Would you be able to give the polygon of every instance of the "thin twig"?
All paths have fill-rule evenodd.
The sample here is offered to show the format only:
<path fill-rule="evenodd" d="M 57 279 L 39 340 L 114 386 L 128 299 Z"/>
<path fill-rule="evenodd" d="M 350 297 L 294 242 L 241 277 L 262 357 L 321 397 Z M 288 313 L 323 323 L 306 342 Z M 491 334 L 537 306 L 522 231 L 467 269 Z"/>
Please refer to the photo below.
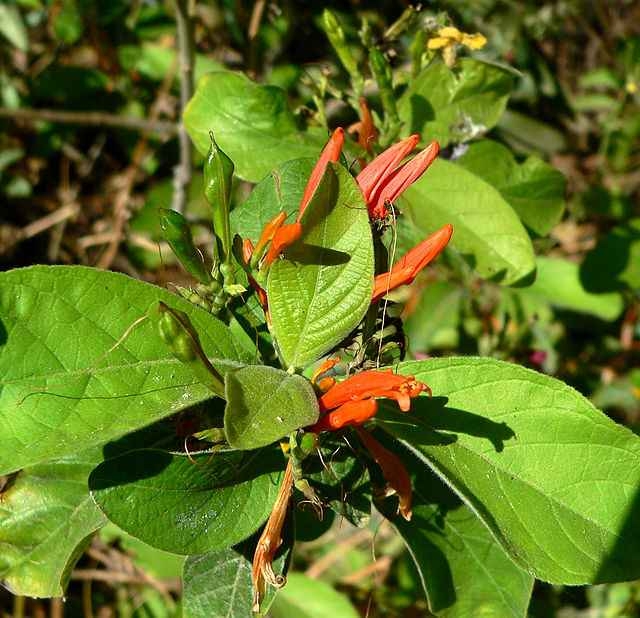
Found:
<path fill-rule="evenodd" d="M 180 121 L 178 131 L 180 159 L 178 164 L 174 167 L 172 209 L 183 213 L 187 202 L 188 190 L 192 176 L 192 145 L 182 118 L 184 110 L 193 95 L 193 73 L 194 59 L 193 22 L 189 8 L 189 0 L 175 0 L 177 33 L 180 79 L 180 108 L 179 113 Z"/>
<path fill-rule="evenodd" d="M 72 124 L 120 128 L 149 133 L 158 133 L 166 136 L 170 136 L 176 133 L 179 125 L 170 121 L 152 120 L 99 112 L 75 112 L 46 109 L 15 109 L 0 107 L 0 118 L 6 118 L 16 121 L 33 122 L 46 121 L 65 124 Z"/>
<path fill-rule="evenodd" d="M 344 540 L 338 543 L 335 547 L 309 566 L 305 573 L 306 576 L 315 579 L 337 562 L 341 560 L 351 548 L 366 542 L 371 542 L 373 536 L 370 530 L 364 529 L 353 533 Z"/>
<path fill-rule="evenodd" d="M 341 583 L 349 585 L 353 585 L 371 575 L 382 575 L 386 576 L 393 560 L 391 556 L 382 556 L 375 561 L 358 570 L 348 574 L 341 578 Z"/>
<path fill-rule="evenodd" d="M 135 574 L 131 574 L 119 571 L 113 571 L 97 569 L 77 569 L 72 572 L 71 577 L 72 580 L 85 581 L 89 580 L 115 584 L 121 583 L 143 585 L 150 585 L 160 592 L 165 594 L 172 591 L 177 592 L 181 590 L 180 578 L 172 578 L 159 580 L 141 572 Z"/>
<path fill-rule="evenodd" d="M 21 229 L 19 240 L 27 239 L 37 235 L 62 222 L 77 215 L 79 211 L 79 206 L 76 202 L 72 202 L 65 205 L 53 212 L 41 218 L 36 220 Z"/>
<path fill-rule="evenodd" d="M 249 44 L 248 55 L 248 74 L 255 77 L 258 72 L 258 60 L 257 37 L 264 12 L 266 4 L 266 0 L 256 0 L 253 7 L 248 28 L 248 40 Z"/>

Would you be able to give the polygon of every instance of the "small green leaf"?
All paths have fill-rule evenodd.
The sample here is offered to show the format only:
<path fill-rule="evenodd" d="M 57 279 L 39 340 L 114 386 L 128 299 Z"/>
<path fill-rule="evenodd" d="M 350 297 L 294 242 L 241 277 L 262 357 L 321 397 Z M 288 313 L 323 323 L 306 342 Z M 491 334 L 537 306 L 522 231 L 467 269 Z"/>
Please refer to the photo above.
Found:
<path fill-rule="evenodd" d="M 186 457 L 152 449 L 140 449 L 105 461 L 94 470 L 89 480 L 92 496 L 107 517 L 126 532 L 156 548 L 178 554 L 193 554 L 226 548 L 248 537 L 265 521 L 270 513 L 278 491 L 278 473 L 283 467 L 282 457 L 274 451 L 261 451 L 250 456 L 239 452 L 220 452 L 210 455 Z"/>
<path fill-rule="evenodd" d="M 413 497 L 413 517 L 409 523 L 397 514 L 393 518 L 393 523 L 404 540 L 413 559 L 429 602 L 430 609 L 435 615 L 448 618 L 463 618 L 476 615 L 488 618 L 523 618 L 526 614 L 534 578 L 514 564 L 488 530 L 469 508 L 464 505 L 428 467 L 411 455 L 396 442 L 392 450 L 400 456 L 412 477 Z"/>
<path fill-rule="evenodd" d="M 467 141 L 472 138 L 485 133 L 495 126 L 505 109 L 513 84 L 513 76 L 503 69 L 474 59 L 465 58 L 460 60 L 459 67 L 453 70 L 440 62 L 435 62 L 426 67 L 417 77 L 399 99 L 398 108 L 401 120 L 405 122 L 408 131 L 420 133 L 425 141 L 438 140 L 441 146 L 446 146 L 452 141 Z"/>
<path fill-rule="evenodd" d="M 550 125 L 537 119 L 507 108 L 498 123 L 498 132 L 506 143 L 517 152 L 527 153 L 540 152 L 550 155 L 565 150 L 568 146 L 564 133 Z"/>
<path fill-rule="evenodd" d="M 266 586 L 265 597 L 261 600 L 260 614 L 252 614 L 253 592 L 251 574 L 253 553 L 257 540 L 254 536 L 235 547 L 188 557 L 185 563 L 183 575 L 183 618 L 245 618 L 249 616 L 264 616 L 270 608 L 277 592 L 272 586 Z M 283 543 L 273 563 L 274 573 L 286 573 L 290 561 L 291 547 L 291 539 L 287 538 L 288 531 L 285 527 Z"/>
<path fill-rule="evenodd" d="M 255 245 L 265 225 L 281 211 L 287 212 L 291 217 L 289 223 L 293 222 L 298 213 L 299 206 L 305 187 L 315 163 L 314 159 L 305 158 L 288 161 L 280 165 L 256 185 L 245 202 L 232 210 L 230 218 L 232 233 L 237 233 L 243 238 L 249 238 Z"/>
<path fill-rule="evenodd" d="M 537 261 L 537 277 L 533 285 L 521 291 L 526 294 L 532 294 L 538 297 L 543 298 L 555 307 L 592 315 L 604 320 L 610 321 L 617 320 L 624 308 L 624 302 L 622 297 L 618 292 L 594 293 L 586 291 L 581 282 L 579 265 L 562 258 L 538 256 Z"/>
<path fill-rule="evenodd" d="M 225 431 L 229 444 L 235 448 L 247 450 L 265 446 L 287 435 L 298 428 L 310 425 L 317 421 L 319 414 L 317 399 L 310 382 L 302 376 L 289 374 L 284 371 L 268 366 L 249 366 L 226 374 L 225 387 L 227 404 L 224 417 Z"/>
<path fill-rule="evenodd" d="M 635 290 L 640 289 L 640 218 L 630 220 L 627 224 L 618 226 L 600 240 L 594 249 L 588 253 L 580 267 L 580 279 L 587 291 L 592 292 L 606 292 L 628 288 Z"/>
<path fill-rule="evenodd" d="M 302 220 L 304 232 L 301 240 L 288 249 L 285 258 L 274 262 L 269 272 L 267 289 L 272 330 L 283 358 L 289 366 L 304 367 L 322 356 L 354 329 L 364 316 L 370 304 L 373 287 L 373 245 L 368 215 L 360 190 L 347 170 L 336 164 L 330 164 Z"/>
<path fill-rule="evenodd" d="M 359 614 L 345 595 L 340 593 L 328 584 L 322 581 L 312 579 L 300 573 L 289 573 L 286 586 L 279 591 L 271 608 L 270 615 L 274 618 L 290 618 L 294 616 L 298 618 L 358 618 Z"/>
<path fill-rule="evenodd" d="M 184 112 L 184 121 L 188 131 L 196 146 L 203 155 L 207 153 L 210 145 L 209 131 L 213 131 L 217 142 L 235 163 L 237 176 L 249 181 L 257 182 L 278 165 L 287 160 L 304 157 L 317 157 L 326 140 L 326 133 L 319 129 L 301 130 L 293 113 L 289 110 L 284 91 L 274 86 L 264 86 L 256 84 L 243 74 L 226 71 L 208 73 L 199 81 L 194 95 Z"/>
<path fill-rule="evenodd" d="M 253 596 L 251 574 L 251 562 L 231 548 L 221 550 L 187 558 L 184 569 L 183 618 L 245 618 L 252 615 Z"/>
<path fill-rule="evenodd" d="M 0 5 L 0 32 L 11 44 L 22 52 L 26 52 L 29 47 L 29 37 L 20 12 L 19 8 L 14 5 L 5 3 Z"/>
<path fill-rule="evenodd" d="M 90 497 L 87 486 L 87 478 L 96 461 L 92 454 L 85 454 L 31 467 L 20 471 L 15 478 L 9 479 L 0 496 L 0 544 L 2 551 L 0 558 L 0 578 L 13 594 L 35 597 L 63 596 L 72 569 L 88 543 L 91 534 L 105 524 L 106 520 Z"/>
<path fill-rule="evenodd" d="M 497 189 L 475 174 L 454 163 L 443 160 L 436 160 L 427 173 L 404 193 L 399 202 L 404 216 L 400 218 L 398 228 L 402 244 L 411 246 L 445 224 L 453 224 L 454 232 L 450 245 L 465 256 L 481 277 L 497 281 L 504 285 L 510 285 L 530 275 L 535 270 L 535 258 L 530 238 L 512 207 L 506 202 Z"/>
<path fill-rule="evenodd" d="M 389 409 L 378 414 L 382 426 L 443 479 L 469 505 L 517 564 L 545 582 L 571 584 L 625 581 L 640 577 L 640 542 L 636 523 L 640 514 L 640 438 L 596 410 L 588 400 L 562 382 L 521 367 L 487 358 L 449 358 L 399 364 L 397 372 L 412 375 L 432 386 L 434 397 L 413 399 L 411 414 L 400 414 Z"/>
<path fill-rule="evenodd" d="M 413 353 L 420 352 L 426 352 L 435 348 L 454 348 L 458 345 L 461 316 L 461 307 L 465 291 L 461 286 L 444 281 L 435 281 L 430 283 L 421 291 L 419 303 L 407 318 L 403 326 L 409 340 L 410 348 Z"/>
<path fill-rule="evenodd" d="M 0 438 L 0 474 L 39 462 L 75 453 L 78 449 L 102 444 L 211 397 L 210 390 L 198 382 L 191 368 L 175 359 L 148 318 L 143 320 L 127 334 L 127 330 L 158 300 L 187 314 L 214 366 L 222 373 L 253 361 L 253 356 L 234 339 L 225 325 L 204 311 L 162 289 L 116 273 L 81 267 L 56 267 L 37 266 L 0 273 L 0 353 L 0 420 L 7 429 Z"/>
<path fill-rule="evenodd" d="M 457 160 L 458 164 L 494 186 L 518 214 L 525 225 L 539 235 L 544 237 L 559 222 L 564 211 L 565 178 L 562 173 L 535 156 L 530 156 L 523 163 L 518 164 L 510 150 L 499 143 L 487 140 L 471 144 L 465 154 Z"/>

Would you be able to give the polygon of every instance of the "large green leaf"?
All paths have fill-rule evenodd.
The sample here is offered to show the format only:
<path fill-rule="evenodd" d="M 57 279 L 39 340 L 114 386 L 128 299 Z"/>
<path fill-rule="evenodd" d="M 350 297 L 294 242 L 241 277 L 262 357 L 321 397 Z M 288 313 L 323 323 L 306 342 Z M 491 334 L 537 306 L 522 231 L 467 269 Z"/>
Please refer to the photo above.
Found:
<path fill-rule="evenodd" d="M 542 237 L 547 234 L 561 219 L 564 209 L 565 178 L 562 173 L 535 156 L 530 156 L 523 163 L 518 164 L 510 150 L 501 144 L 488 140 L 484 140 L 470 145 L 466 153 L 456 162 L 463 167 L 486 181 L 497 189 L 505 200 L 512 206 L 526 226 Z"/>
<path fill-rule="evenodd" d="M 159 300 L 188 314 L 206 352 L 220 372 L 252 362 L 253 356 L 234 340 L 224 324 L 202 310 L 160 288 L 140 282 L 120 274 L 82 267 L 35 267 L 0 273 L 0 419 L 5 429 L 0 437 L 0 473 L 6 473 L 36 463 L 75 453 L 79 449 L 101 444 L 210 397 L 210 391 L 197 381 L 191 369 L 174 358 L 149 319 L 141 322 L 124 338 L 128 328 Z"/>
<path fill-rule="evenodd" d="M 4 489 L 0 497 L 0 579 L 14 594 L 35 597 L 63 596 L 72 569 L 88 542 L 90 535 L 107 521 L 90 498 L 87 486 L 87 479 L 96 459 L 85 454 L 27 468 L 19 472 Z"/>
<path fill-rule="evenodd" d="M 225 381 L 225 391 L 227 403 L 224 420 L 225 432 L 229 445 L 239 449 L 253 449 L 267 445 L 301 427 L 311 425 L 317 421 L 319 414 L 317 398 L 310 382 L 304 377 L 266 366 L 249 366 L 234 372 L 228 372 Z"/>
<path fill-rule="evenodd" d="M 413 498 L 413 517 L 409 523 L 397 514 L 393 518 L 393 523 L 403 538 L 414 561 L 429 602 L 430 610 L 438 616 L 450 618 L 464 618 L 477 615 L 489 618 L 523 618 L 526 614 L 534 578 L 516 566 L 493 537 L 491 533 L 469 508 L 464 505 L 430 469 L 395 442 L 394 451 L 400 456 L 412 476 Z"/>
<path fill-rule="evenodd" d="M 276 261 L 270 268 L 267 287 L 272 331 L 277 341 L 282 356 L 287 365 L 301 367 L 309 364 L 327 352 L 355 328 L 364 316 L 370 303 L 373 286 L 373 243 L 367 210 L 360 190 L 347 170 L 338 164 L 332 164 L 328 168 L 302 220 L 304 230 L 302 238 L 286 252 L 286 258 Z"/>
<path fill-rule="evenodd" d="M 307 182 L 315 163 L 314 159 L 305 158 L 288 161 L 280 165 L 254 187 L 247 200 L 231 211 L 231 227 L 233 232 L 256 243 L 265 225 L 281 211 L 287 212 L 290 217 L 289 223 L 294 221 L 298 211 L 300 202 Z"/>
<path fill-rule="evenodd" d="M 403 194 L 399 202 L 403 212 L 398 228 L 403 245 L 415 243 L 447 223 L 453 224 L 454 232 L 450 245 L 467 257 L 471 264 L 481 276 L 507 285 L 515 283 L 531 274 L 535 268 L 535 257 L 529 236 L 513 209 L 496 189 L 480 177 L 457 164 L 443 160 L 436 160 L 428 172 Z"/>
<path fill-rule="evenodd" d="M 287 160 L 304 157 L 317 157 L 327 137 L 322 129 L 302 130 L 287 104 L 285 92 L 278 87 L 257 85 L 243 74 L 225 71 L 208 73 L 199 80 L 194 96 L 184 111 L 184 121 L 190 135 L 199 151 L 205 155 L 210 145 L 209 131 L 213 131 L 216 141 L 234 162 L 236 175 L 246 180 L 257 182 L 278 165 Z"/>
<path fill-rule="evenodd" d="M 406 124 L 408 131 L 420 133 L 425 141 L 438 140 L 443 147 L 454 141 L 466 141 L 473 137 L 485 133 L 497 123 L 504 110 L 513 85 L 513 76 L 503 69 L 474 59 L 466 58 L 460 60 L 458 68 L 450 69 L 441 62 L 437 61 L 431 64 L 421 72 L 399 99 L 398 106 L 399 115 Z"/>
<path fill-rule="evenodd" d="M 448 483 L 484 522 L 515 562 L 539 578 L 553 583 L 580 584 L 640 578 L 640 538 L 637 533 L 637 522 L 640 515 L 640 438 L 600 413 L 579 393 L 557 380 L 515 365 L 490 359 L 470 358 L 450 358 L 404 363 L 397 368 L 400 373 L 411 374 L 431 385 L 435 397 L 414 399 L 410 415 L 388 410 L 382 413 L 382 426 Z"/>
<path fill-rule="evenodd" d="M 92 472 L 89 480 L 92 496 L 107 517 L 126 532 L 152 546 L 178 554 L 196 554 L 228 547 L 248 537 L 267 519 L 278 491 L 278 471 L 283 468 L 282 456 L 268 451 L 261 451 L 249 456 L 237 451 L 187 457 L 152 449 L 140 449 L 105 461 Z"/>
<path fill-rule="evenodd" d="M 538 256 L 537 261 L 537 275 L 536 280 L 532 286 L 521 290 L 525 296 L 531 294 L 544 299 L 554 306 L 559 308 L 593 315 L 604 320 L 613 321 L 619 317 L 624 308 L 624 302 L 622 296 L 617 292 L 595 293 L 585 290 L 580 278 L 580 265 L 562 258 Z"/>

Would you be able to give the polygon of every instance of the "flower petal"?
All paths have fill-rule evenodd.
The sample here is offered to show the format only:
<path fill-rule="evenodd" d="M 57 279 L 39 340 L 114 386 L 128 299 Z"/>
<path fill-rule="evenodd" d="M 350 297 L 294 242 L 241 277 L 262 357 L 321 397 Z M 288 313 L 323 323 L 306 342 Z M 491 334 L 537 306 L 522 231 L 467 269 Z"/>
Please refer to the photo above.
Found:
<path fill-rule="evenodd" d="M 315 425 L 311 427 L 311 431 L 318 433 L 322 431 L 334 431 L 347 426 L 361 425 L 372 417 L 377 413 L 378 405 L 376 399 L 365 399 L 367 400 L 350 401 L 341 405 L 336 409 L 324 415 Z"/>
<path fill-rule="evenodd" d="M 321 153 L 319 158 L 312 171 L 306 186 L 300 203 L 298 216 L 296 222 L 300 221 L 318 186 L 329 162 L 338 162 L 344 142 L 344 131 L 341 127 L 337 127 L 334 131 Z"/>
<path fill-rule="evenodd" d="M 413 134 L 407 138 L 393 145 L 385 150 L 366 166 L 358 175 L 356 179 L 359 186 L 367 202 L 378 188 L 380 184 L 385 182 L 389 174 L 393 172 L 407 155 L 413 150 L 419 141 L 420 137 L 418 134 Z"/>
<path fill-rule="evenodd" d="M 297 222 L 292 224 L 282 225 L 276 232 L 273 238 L 270 246 L 264 258 L 263 263 L 265 266 L 269 266 L 285 249 L 299 239 L 302 234 L 302 225 Z"/>
<path fill-rule="evenodd" d="M 438 155 L 439 151 L 439 142 L 433 141 L 423 150 L 404 165 L 385 178 L 385 182 L 378 185 L 369 200 L 369 211 L 374 218 L 384 218 L 387 213 L 387 203 L 393 202 L 410 186 L 421 177 Z"/>
<path fill-rule="evenodd" d="M 362 442 L 379 466 L 388 485 L 398 496 L 399 501 L 398 510 L 405 520 L 410 521 L 412 514 L 412 489 L 410 477 L 404 465 L 398 456 L 386 448 L 375 439 L 372 434 L 362 428 L 356 428 L 359 437 Z"/>

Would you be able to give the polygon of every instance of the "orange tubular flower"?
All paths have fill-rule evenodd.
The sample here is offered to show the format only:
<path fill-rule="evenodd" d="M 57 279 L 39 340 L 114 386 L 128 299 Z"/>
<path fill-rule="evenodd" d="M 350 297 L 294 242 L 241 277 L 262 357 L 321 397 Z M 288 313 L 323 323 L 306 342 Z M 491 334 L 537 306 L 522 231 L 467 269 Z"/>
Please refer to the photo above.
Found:
<path fill-rule="evenodd" d="M 344 130 L 339 127 L 333 133 L 322 151 L 318 160 L 312 171 L 304 191 L 299 207 L 298 215 L 295 222 L 291 224 L 283 225 L 287 215 L 282 211 L 271 221 L 265 227 L 257 246 L 256 251 L 261 245 L 261 240 L 266 237 L 272 242 L 263 260 L 263 265 L 268 266 L 289 246 L 299 239 L 302 233 L 301 219 L 315 192 L 323 176 L 329 162 L 338 162 L 344 141 Z"/>
<path fill-rule="evenodd" d="M 419 141 L 419 135 L 415 134 L 395 144 L 383 152 L 364 168 L 358 175 L 356 179 L 367 203 L 371 219 L 384 219 L 388 213 L 387 205 L 396 199 L 414 182 L 423 174 L 437 156 L 439 151 L 439 146 L 437 142 L 432 142 L 420 153 L 409 162 L 401 166 L 401 162 L 415 147 Z"/>
<path fill-rule="evenodd" d="M 453 232 L 452 224 L 447 224 L 417 245 L 404 255 L 392 268 L 389 272 L 378 275 L 375 278 L 372 302 L 379 300 L 391 290 L 402 285 L 410 284 L 421 270 L 440 254 L 449 242 Z"/>
<path fill-rule="evenodd" d="M 319 397 L 319 405 L 321 412 L 325 413 L 321 418 L 311 429 L 316 432 L 336 430 L 349 425 L 361 425 L 375 415 L 377 411 L 377 403 L 376 398 L 384 398 L 396 400 L 401 410 L 407 412 L 410 408 L 410 400 L 425 391 L 430 392 L 429 387 L 418 381 L 412 376 L 404 376 L 394 373 L 390 370 L 370 370 L 358 373 L 343 381 L 336 384 Z"/>
<path fill-rule="evenodd" d="M 384 477 L 388 484 L 389 494 L 394 493 L 397 495 L 399 500 L 398 509 L 400 513 L 405 520 L 410 521 L 412 514 L 412 490 L 410 477 L 405 467 L 400 459 L 376 440 L 369 432 L 362 428 L 356 427 L 356 431 L 360 439 L 380 468 Z"/>
<path fill-rule="evenodd" d="M 372 145 L 375 141 L 377 137 L 377 133 L 370 110 L 369 109 L 365 97 L 360 97 L 359 102 L 361 112 L 359 121 L 350 126 L 348 130 L 350 134 L 356 133 L 358 137 L 358 143 L 362 149 L 369 153 L 372 153 Z"/>

